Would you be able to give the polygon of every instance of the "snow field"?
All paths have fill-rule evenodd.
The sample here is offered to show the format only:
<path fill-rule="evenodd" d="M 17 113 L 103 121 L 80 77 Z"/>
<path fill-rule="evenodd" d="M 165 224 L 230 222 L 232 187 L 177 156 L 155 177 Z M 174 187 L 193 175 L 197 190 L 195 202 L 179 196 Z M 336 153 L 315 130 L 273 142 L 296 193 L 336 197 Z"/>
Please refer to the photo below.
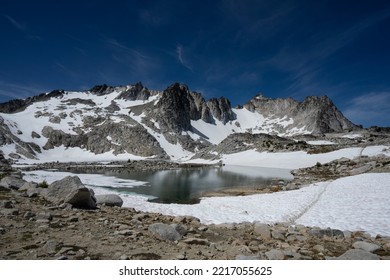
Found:
<path fill-rule="evenodd" d="M 160 213 L 167 215 L 179 216 L 188 215 L 199 218 L 203 224 L 213 224 L 251 222 L 258 222 L 271 224 L 281 222 L 326 228 L 330 227 L 336 229 L 353 231 L 360 230 L 365 231 L 374 236 L 378 234 L 390 236 L 390 173 L 369 173 L 341 178 L 331 182 L 322 182 L 303 187 L 299 190 L 244 196 L 202 198 L 199 204 L 188 205 L 180 204 L 163 204 L 148 202 L 146 196 L 119 194 L 124 202 L 123 207 L 129 207 L 140 211 Z M 84 184 L 92 188 L 96 194 L 115 193 L 115 187 L 142 185 L 146 183 L 93 174 L 78 174 Z M 64 172 L 60 173 L 45 171 L 33 171 L 26 173 L 25 179 L 37 181 L 46 180 L 50 183 L 71 174 Z M 104 189 L 98 186 L 112 186 L 111 190 Z"/>

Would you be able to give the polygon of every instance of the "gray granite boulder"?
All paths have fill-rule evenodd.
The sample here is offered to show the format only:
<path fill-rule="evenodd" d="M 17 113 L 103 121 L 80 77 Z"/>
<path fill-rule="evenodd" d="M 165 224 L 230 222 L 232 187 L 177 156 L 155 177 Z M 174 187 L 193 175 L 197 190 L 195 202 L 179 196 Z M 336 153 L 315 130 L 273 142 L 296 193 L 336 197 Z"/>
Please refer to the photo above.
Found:
<path fill-rule="evenodd" d="M 161 223 L 156 223 L 151 225 L 150 225 L 148 229 L 149 231 L 159 238 L 163 240 L 176 241 L 181 239 L 182 237 L 182 235 L 173 227 L 172 226 Z"/>
<path fill-rule="evenodd" d="M 41 194 L 48 200 L 53 203 L 59 205 L 67 203 L 77 208 L 81 208 L 92 209 L 96 208 L 96 199 L 93 193 L 89 189 L 84 186 L 79 177 L 75 176 L 68 176 L 60 180 L 56 181 L 49 185 L 47 189 L 44 189 Z"/>
<path fill-rule="evenodd" d="M 95 196 L 97 204 L 103 204 L 107 206 L 116 206 L 120 207 L 123 205 L 123 201 L 119 195 L 113 194 L 105 194 L 101 195 L 97 195 Z"/>
<path fill-rule="evenodd" d="M 341 260 L 378 260 L 380 259 L 379 256 L 366 251 L 361 249 L 350 249 L 336 259 Z"/>

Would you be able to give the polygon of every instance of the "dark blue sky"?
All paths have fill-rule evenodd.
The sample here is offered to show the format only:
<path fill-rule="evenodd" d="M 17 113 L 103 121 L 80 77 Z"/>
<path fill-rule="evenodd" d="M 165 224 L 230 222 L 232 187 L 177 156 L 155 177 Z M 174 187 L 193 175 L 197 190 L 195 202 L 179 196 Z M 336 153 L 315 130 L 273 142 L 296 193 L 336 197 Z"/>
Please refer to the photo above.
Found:
<path fill-rule="evenodd" d="M 176 1 L 172 0 L 158 1 L 72 1 L 36 1 L 2 0 L 0 12 L 0 102 L 15 98 L 22 98 L 55 89 L 77 90 L 88 89 L 97 84 L 126 85 L 140 81 L 149 88 L 163 90 L 172 83 L 178 81 L 186 84 L 193 90 L 201 92 L 207 98 L 225 96 L 231 100 L 233 105 L 245 103 L 260 91 L 270 97 L 292 97 L 300 101 L 309 95 L 328 95 L 349 119 L 358 124 L 390 126 L 390 1 L 244 1 L 225 0 L 221 1 Z"/>

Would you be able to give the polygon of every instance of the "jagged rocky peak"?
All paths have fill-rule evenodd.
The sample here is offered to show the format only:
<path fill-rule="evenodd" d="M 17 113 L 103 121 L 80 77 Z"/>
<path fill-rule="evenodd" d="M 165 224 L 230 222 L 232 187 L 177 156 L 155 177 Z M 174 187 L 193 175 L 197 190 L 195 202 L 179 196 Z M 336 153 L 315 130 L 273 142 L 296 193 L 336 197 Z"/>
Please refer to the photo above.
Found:
<path fill-rule="evenodd" d="M 179 83 L 175 83 L 167 88 L 162 94 L 160 99 L 157 104 L 161 118 L 159 121 L 162 125 L 175 132 L 179 133 L 183 131 L 187 131 L 191 129 L 191 117 L 198 117 L 195 103 L 193 98 L 191 95 L 187 86 Z"/>
<path fill-rule="evenodd" d="M 206 102 L 200 93 L 190 91 L 186 85 L 178 83 L 175 83 L 167 88 L 163 93 L 157 105 L 160 110 L 160 114 L 164 117 L 159 121 L 166 124 L 167 127 L 177 132 L 179 132 L 191 130 L 191 120 L 197 121 L 201 119 L 208 123 L 214 124 L 216 119 L 217 119 L 225 124 L 229 121 L 233 120 L 237 117 L 232 110 L 230 102 L 226 97 L 214 98 Z"/>
<path fill-rule="evenodd" d="M 120 95 L 115 99 L 123 99 L 132 101 L 137 100 L 148 100 L 151 94 L 148 88 L 144 87 L 141 82 L 137 82 L 135 85 L 131 86 L 127 89 L 120 93 Z"/>
<path fill-rule="evenodd" d="M 102 84 L 104 85 L 97 85 L 92 88 L 89 90 L 90 92 L 95 94 L 99 96 L 102 95 L 108 94 L 114 91 L 115 89 L 115 88 L 106 84 Z"/>
<path fill-rule="evenodd" d="M 214 98 L 207 101 L 207 105 L 210 109 L 212 113 L 213 116 L 225 124 L 228 122 L 236 119 L 236 115 L 235 114 L 232 110 L 230 102 L 227 98 L 223 97 L 219 97 L 221 98 Z"/>
<path fill-rule="evenodd" d="M 248 102 L 244 107 L 252 112 L 256 111 L 265 116 L 270 116 L 282 118 L 287 116 L 293 120 L 293 124 L 290 126 L 303 127 L 315 134 L 318 134 L 330 132 L 341 132 L 345 130 L 350 130 L 359 129 L 359 127 L 348 120 L 343 115 L 337 108 L 328 96 L 307 96 L 304 101 L 299 102 L 291 98 L 278 98 L 276 99 L 268 98 L 263 95 L 257 95 Z"/>
<path fill-rule="evenodd" d="M 248 103 L 244 104 L 244 108 L 245 108 L 252 112 L 257 111 L 265 115 L 269 115 L 273 114 L 282 117 L 286 114 L 286 110 L 297 107 L 298 102 L 290 98 L 285 99 L 279 98 L 275 99 L 269 98 L 264 95 L 260 93 L 250 100 Z"/>

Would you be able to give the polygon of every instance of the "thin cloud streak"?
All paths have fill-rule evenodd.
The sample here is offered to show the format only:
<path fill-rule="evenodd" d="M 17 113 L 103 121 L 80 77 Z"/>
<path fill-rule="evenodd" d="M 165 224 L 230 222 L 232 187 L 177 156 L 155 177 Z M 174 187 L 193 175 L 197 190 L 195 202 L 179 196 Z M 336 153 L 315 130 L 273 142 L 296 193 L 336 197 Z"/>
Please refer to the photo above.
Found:
<path fill-rule="evenodd" d="M 288 79 L 291 83 L 287 90 L 292 94 L 299 94 L 304 91 L 313 90 L 313 84 L 321 85 L 321 68 L 328 58 L 344 47 L 351 43 L 362 33 L 371 27 L 390 16 L 390 10 L 385 10 L 380 13 L 370 16 L 354 25 L 351 26 L 336 34 L 333 33 L 325 38 L 323 34 L 311 38 L 312 44 L 306 44 L 310 46 L 308 49 L 298 49 L 292 45 L 288 45 L 284 47 L 272 57 L 262 62 L 263 65 L 270 65 L 281 71 L 289 73 Z"/>
<path fill-rule="evenodd" d="M 46 91 L 41 88 L 37 88 L 36 86 L 31 86 L 16 84 L 9 83 L 2 81 L 0 81 L 0 96 L 5 97 L 8 99 L 22 99 L 31 96 L 41 93 Z"/>
<path fill-rule="evenodd" d="M 26 26 L 15 20 L 15 19 L 8 15 L 4 15 L 5 18 L 9 20 L 14 27 L 21 31 L 22 31 L 26 30 Z"/>
<path fill-rule="evenodd" d="M 136 55 L 139 57 L 147 59 L 148 57 L 144 55 L 140 52 L 132 48 L 130 48 L 121 43 L 115 39 L 110 38 L 106 38 L 106 43 L 107 43 L 117 51 L 126 51 Z"/>
<path fill-rule="evenodd" d="M 352 99 L 347 105 L 344 111 L 344 115 L 351 120 L 356 123 L 363 123 L 373 125 L 390 126 L 390 119 L 387 117 L 390 116 L 390 92 L 370 92 L 372 93 L 365 94 Z"/>
<path fill-rule="evenodd" d="M 177 59 L 179 60 L 180 64 L 184 66 L 186 68 L 191 71 L 193 71 L 192 67 L 188 64 L 189 63 L 185 61 L 183 57 L 183 46 L 179 44 L 178 46 L 177 44 L 176 51 Z"/>

